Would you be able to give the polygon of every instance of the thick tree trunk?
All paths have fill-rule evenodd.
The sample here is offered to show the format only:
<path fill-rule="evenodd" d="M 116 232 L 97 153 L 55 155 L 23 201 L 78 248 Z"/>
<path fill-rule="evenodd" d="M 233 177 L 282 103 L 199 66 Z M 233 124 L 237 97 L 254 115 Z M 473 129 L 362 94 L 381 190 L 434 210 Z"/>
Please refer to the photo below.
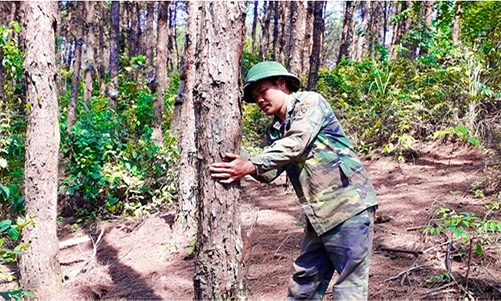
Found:
<path fill-rule="evenodd" d="M 273 14 L 274 8 L 274 1 L 265 1 L 263 8 L 264 14 L 263 18 L 262 35 L 261 45 L 259 54 L 259 58 L 262 60 L 267 59 L 269 51 L 268 52 L 270 37 L 270 28 L 271 18 Z"/>
<path fill-rule="evenodd" d="M 113 111 L 117 112 L 118 100 L 118 80 L 119 58 L 119 47 L 120 25 L 120 1 L 111 1 L 111 22 L 110 53 L 110 81 L 108 87 L 108 95 L 110 99 L 110 106 Z"/>
<path fill-rule="evenodd" d="M 290 43 L 290 8 L 291 2 L 285 1 L 280 1 L 280 18 L 281 22 L 279 38 L 279 60 L 283 65 L 287 64 L 289 58 L 286 54 L 289 52 L 290 46 L 289 41 Z"/>
<path fill-rule="evenodd" d="M 26 215 L 34 218 L 35 225 L 24 229 L 22 233 L 22 242 L 31 244 L 29 249 L 25 251 L 21 257 L 20 264 L 21 284 L 22 288 L 34 292 L 36 298 L 41 300 L 48 299 L 58 293 L 62 288 L 62 280 L 59 262 L 59 249 L 56 219 L 57 215 L 58 159 L 60 137 L 58 119 L 58 93 L 56 83 L 57 75 L 55 53 L 55 32 L 58 20 L 58 9 L 57 2 L 37 2 L 25 1 L 21 5 L 24 16 L 24 39 L 25 43 L 24 74 L 27 84 L 26 97 L 29 105 L 27 111 L 26 153 L 24 182 L 25 186 L 25 201 Z"/>
<path fill-rule="evenodd" d="M 128 27 L 129 58 L 136 57 L 139 53 L 139 52 L 137 48 L 138 43 L 137 40 L 138 34 L 137 29 L 138 29 L 137 25 L 138 15 L 140 13 L 139 8 L 139 4 L 136 2 L 132 2 L 134 3 L 130 3 L 129 10 L 129 29 Z"/>
<path fill-rule="evenodd" d="M 344 17 L 342 34 L 341 41 L 337 63 L 338 65 L 348 54 L 348 50 L 350 42 L 350 29 L 352 25 L 353 11 L 354 8 L 353 1 L 346 1 L 345 6 L 345 10 Z"/>
<path fill-rule="evenodd" d="M 165 89 L 167 85 L 167 50 L 168 28 L 167 22 L 168 20 L 168 10 L 169 2 L 163 1 L 159 3 L 158 12 L 157 52 L 157 57 L 155 71 L 156 76 L 155 85 L 155 92 L 156 94 L 153 106 L 154 112 L 154 117 L 152 139 L 156 145 L 163 145 L 162 125 L 163 117 L 164 103 Z"/>
<path fill-rule="evenodd" d="M 430 0 L 425 2 L 425 23 L 427 27 L 431 27 L 432 25 L 434 8 L 435 4 L 435 1 L 432 1 Z"/>
<path fill-rule="evenodd" d="M 94 50 L 96 45 L 94 28 L 94 11 L 95 1 L 86 1 L 85 4 L 86 9 L 85 13 L 86 19 L 86 37 L 87 35 L 86 42 L 87 48 L 86 52 L 85 85 L 84 84 L 83 99 L 86 104 L 90 99 L 92 95 L 93 91 L 93 77 L 96 69 L 95 54 Z"/>
<path fill-rule="evenodd" d="M 393 28 L 393 33 L 391 45 L 392 45 L 391 52 L 393 56 L 395 56 L 396 48 L 400 43 L 401 41 L 401 35 L 403 22 L 401 21 L 395 21 Z M 403 10 L 405 6 L 405 4 L 401 2 L 397 2 L 395 5 L 395 14 L 393 15 L 399 15 Z"/>
<path fill-rule="evenodd" d="M 280 30 L 280 4 L 278 1 L 274 1 L 273 20 L 273 29 L 272 50 L 272 60 L 278 61 L 279 59 L 279 45 L 280 36 L 279 38 Z"/>
<path fill-rule="evenodd" d="M 403 33 L 407 33 L 411 31 L 412 30 L 414 26 L 414 22 L 412 17 L 413 11 L 413 6 L 415 4 L 411 1 L 406 1 L 406 8 L 407 10 L 411 10 L 411 13 L 407 15 L 405 19 L 404 20 Z M 417 54 L 417 44 L 415 41 L 407 40 L 403 45 L 407 50 L 407 54 L 406 56 L 411 59 L 412 59 L 416 58 Z M 422 1 L 421 3 L 416 3 L 417 5 L 421 5 Z"/>
<path fill-rule="evenodd" d="M 197 39 L 197 32 L 200 22 L 200 18 L 197 4 L 193 2 L 188 2 L 188 24 L 185 43 L 185 51 L 184 62 L 180 69 L 180 88 L 176 99 L 175 106 L 171 128 L 178 138 L 178 145 L 180 153 L 177 170 L 178 174 L 178 202 L 179 206 L 178 213 L 178 221 L 182 228 L 188 232 L 186 235 L 193 236 L 197 227 L 196 215 L 198 187 L 197 170 L 198 153 L 196 149 L 195 140 L 195 121 L 193 101 L 193 93 L 195 77 L 195 47 Z"/>
<path fill-rule="evenodd" d="M 369 19 L 370 15 L 369 12 L 369 8 L 366 1 L 361 1 L 359 6 L 360 14 L 361 21 L 359 31 L 357 42 L 355 49 L 355 55 L 354 59 L 358 61 L 362 61 L 364 52 L 367 48 L 367 36 L 369 32 Z"/>
<path fill-rule="evenodd" d="M 374 50 L 377 45 L 382 44 L 381 38 L 381 34 L 383 22 L 384 14 L 383 16 L 382 6 L 386 3 L 377 1 L 371 1 L 370 4 L 371 8 L 370 9 L 370 21 L 368 33 L 369 33 L 369 38 L 368 51 L 371 57 L 374 57 L 375 53 Z"/>
<path fill-rule="evenodd" d="M 254 4 L 253 13 L 253 19 L 251 35 L 252 48 L 252 52 L 255 53 L 257 49 L 256 44 L 256 33 L 258 18 L 258 9 L 259 1 L 255 0 L 253 6 Z"/>
<path fill-rule="evenodd" d="M 153 63 L 154 55 L 154 49 L 155 45 L 154 40 L 154 27 L 153 25 L 155 21 L 154 18 L 155 2 L 147 2 L 147 6 L 146 25 L 147 23 L 145 34 L 146 63 L 147 73 L 147 81 L 153 84 L 155 71 L 155 67 Z"/>
<path fill-rule="evenodd" d="M 295 1 L 291 2 L 290 19 L 291 17 L 291 28 L 290 39 L 289 43 L 290 47 L 288 55 L 289 58 L 288 63 L 288 68 L 289 72 L 298 76 L 304 73 L 303 67 L 302 69 L 303 64 L 302 60 L 305 59 L 302 55 L 303 53 L 305 41 L 306 20 L 307 12 L 307 1 L 301 0 L 303 1 Z"/>
<path fill-rule="evenodd" d="M 456 8 L 452 26 L 452 42 L 454 45 L 458 44 L 459 40 L 460 28 L 460 19 L 462 12 L 462 5 L 461 1 L 457 1 L 456 4 Z"/>
<path fill-rule="evenodd" d="M 304 37 L 304 46 L 301 60 L 303 62 L 302 66 L 302 70 L 301 74 L 305 73 L 309 71 L 309 57 L 311 53 L 312 40 L 313 32 L 314 19 L 313 12 L 313 7 L 314 1 L 307 1 L 306 27 Z"/>
<path fill-rule="evenodd" d="M 239 153 L 241 142 L 240 64 L 243 47 L 245 29 L 245 2 L 238 1 L 232 2 L 217 1 L 213 2 L 195 2 L 200 6 L 201 20 L 198 30 L 195 61 L 195 80 L 193 94 L 195 109 L 196 130 L 195 139 L 199 157 L 198 176 L 199 190 L 197 206 L 198 221 L 194 283 L 196 300 L 236 299 L 242 288 L 241 258 L 242 244 L 239 205 L 240 197 L 238 184 L 222 185 L 212 179 L 208 167 L 211 163 L 222 160 L 221 154 L 225 152 Z"/>
<path fill-rule="evenodd" d="M 175 0 L 175 2 L 170 2 L 168 9 L 168 30 L 167 47 L 168 59 L 167 57 L 168 66 L 167 64 L 168 70 L 180 70 L 180 60 L 179 51 L 177 43 L 177 30 L 176 23 L 178 7 L 177 8 L 178 4 Z"/>
<path fill-rule="evenodd" d="M 73 64 L 73 69 L 71 85 L 71 93 L 70 100 L 68 104 L 67 125 L 67 131 L 70 132 L 71 131 L 71 127 L 75 124 L 77 116 L 77 104 L 78 94 L 80 79 L 80 71 L 82 59 L 83 32 L 84 23 L 83 21 L 84 13 L 84 2 L 77 2 L 77 17 L 76 21 L 77 33 L 75 39 L 75 58 Z"/>
<path fill-rule="evenodd" d="M 99 32 L 99 45 L 98 50 L 99 70 L 100 92 L 100 96 L 104 96 L 106 92 L 106 87 L 105 70 L 106 70 L 104 54 L 105 50 L 104 32 L 105 28 L 105 9 L 104 2 L 99 2 L 99 10 L 100 16 L 99 23 L 100 21 Z"/>
<path fill-rule="evenodd" d="M 307 90 L 315 90 L 318 77 L 318 71 L 320 67 L 321 63 L 321 53 L 323 41 L 324 29 L 324 19 L 323 14 L 326 1 L 316 1 L 314 4 L 314 26 L 313 39 L 312 52 L 310 56 L 310 68 L 308 77 Z"/>

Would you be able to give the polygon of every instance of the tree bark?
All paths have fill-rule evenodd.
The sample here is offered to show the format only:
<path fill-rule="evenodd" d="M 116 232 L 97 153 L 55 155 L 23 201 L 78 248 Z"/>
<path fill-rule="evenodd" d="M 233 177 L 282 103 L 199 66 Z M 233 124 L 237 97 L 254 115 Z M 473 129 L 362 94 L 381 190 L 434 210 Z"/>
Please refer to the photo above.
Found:
<path fill-rule="evenodd" d="M 71 93 L 70 100 L 68 104 L 67 125 L 67 131 L 71 133 L 71 127 L 75 124 L 77 116 L 77 103 L 79 87 L 80 77 L 80 71 L 82 59 L 83 32 L 84 20 L 83 22 L 84 10 L 84 2 L 77 2 L 77 12 L 76 23 L 77 31 L 75 39 L 75 58 L 73 64 L 73 69 L 71 85 Z"/>
<path fill-rule="evenodd" d="M 321 53 L 323 40 L 324 30 L 324 19 L 323 14 L 326 1 L 316 1 L 314 4 L 314 25 L 313 40 L 312 51 L 310 57 L 310 67 L 307 86 L 307 90 L 315 90 L 318 77 L 318 71 L 320 67 L 321 63 Z"/>
<path fill-rule="evenodd" d="M 100 96 L 104 96 L 106 91 L 106 87 L 105 70 L 106 70 L 104 54 L 105 50 L 104 34 L 105 26 L 105 14 L 106 16 L 104 2 L 99 2 L 99 10 L 100 18 L 99 20 L 100 24 L 99 29 L 99 43 L 98 52 L 99 70 L 100 92 Z"/>
<path fill-rule="evenodd" d="M 252 49 L 253 54 L 257 49 L 256 44 L 256 33 L 258 18 L 258 9 L 259 1 L 255 0 L 253 6 L 254 4 L 253 13 L 253 19 L 251 35 Z"/>
<path fill-rule="evenodd" d="M 164 104 L 165 89 L 167 85 L 167 57 L 168 23 L 168 10 L 169 2 L 164 1 L 159 2 L 158 11 L 158 20 L 157 43 L 157 57 L 155 71 L 156 76 L 155 85 L 155 92 L 156 94 L 153 106 L 154 115 L 152 139 L 156 145 L 163 145 L 163 140 L 162 127 Z"/>
<path fill-rule="evenodd" d="M 369 39 L 368 50 L 371 57 L 374 57 L 374 51 L 376 46 L 382 44 L 384 45 L 381 40 L 381 33 L 384 17 L 381 6 L 386 4 L 378 1 L 370 1 L 370 18 L 369 31 L 368 29 L 369 35 Z"/>
<path fill-rule="evenodd" d="M 95 44 L 96 46 L 94 27 L 94 11 L 95 1 L 86 1 L 85 3 L 86 11 L 85 9 L 86 23 L 86 42 L 87 48 L 86 53 L 85 84 L 83 94 L 83 100 L 85 103 L 89 102 L 93 92 L 93 77 L 95 73 L 96 68 L 95 55 Z"/>
<path fill-rule="evenodd" d="M 120 25 L 120 1 L 111 1 L 111 26 L 110 49 L 110 81 L 108 87 L 108 95 L 110 99 L 110 106 L 113 111 L 117 112 L 118 100 L 118 80 L 119 58 L 119 47 Z"/>
<path fill-rule="evenodd" d="M 154 21 L 155 2 L 147 2 L 147 8 L 146 25 L 147 23 L 145 34 L 146 63 L 147 73 L 147 80 L 149 84 L 154 82 L 155 67 L 153 63 L 154 59 L 154 49 L 155 45 L 154 40 L 154 25 L 153 27 Z"/>
<path fill-rule="evenodd" d="M 138 15 L 140 12 L 139 8 L 139 4 L 136 2 L 131 2 L 129 8 L 129 20 L 128 37 L 129 47 L 128 45 L 129 51 L 129 56 L 130 60 L 133 57 L 138 56 L 139 52 L 137 48 L 138 42 L 137 43 L 138 33 L 137 31 L 138 27 L 137 25 Z"/>
<path fill-rule="evenodd" d="M 195 121 L 193 101 L 193 93 L 195 77 L 195 47 L 197 40 L 197 30 L 200 25 L 200 18 L 197 4 L 193 2 L 187 3 L 189 13 L 187 30 L 185 44 L 185 56 L 180 71 L 180 86 L 176 99 L 171 128 L 177 137 L 180 154 L 177 171 L 178 175 L 177 179 L 183 179 L 177 181 L 178 201 L 179 207 L 177 217 L 182 229 L 186 231 L 186 235 L 193 236 L 197 227 L 196 213 L 198 194 L 197 166 L 198 154 L 195 143 Z"/>
<path fill-rule="evenodd" d="M 350 42 L 350 29 L 352 25 L 353 11 L 354 8 L 353 1 L 346 1 L 345 6 L 345 10 L 344 17 L 342 34 L 341 41 L 337 63 L 338 65 L 348 54 L 348 49 Z"/>
<path fill-rule="evenodd" d="M 302 54 L 304 49 L 305 39 L 306 24 L 307 8 L 307 1 L 301 0 L 303 1 L 292 1 L 290 10 L 291 26 L 290 42 L 289 43 L 290 47 L 288 55 L 289 58 L 287 67 L 290 72 L 295 75 L 299 76 L 304 73 L 302 60 L 305 59 Z"/>
<path fill-rule="evenodd" d="M 306 27 L 304 37 L 304 47 L 301 60 L 303 62 L 301 74 L 306 73 L 309 69 L 309 57 L 311 53 L 312 40 L 313 32 L 314 19 L 313 14 L 313 7 L 314 1 L 307 1 Z"/>
<path fill-rule="evenodd" d="M 433 14 L 435 3 L 435 1 L 432 1 L 430 0 L 425 2 L 425 23 L 427 27 L 431 27 L 432 25 L 433 18 Z"/>
<path fill-rule="evenodd" d="M 5 80 L 5 72 L 4 68 L 3 63 L 2 64 L 4 58 L 3 47 L 2 43 L 0 43 L 0 111 L 4 113 L 6 105 L 6 99 L 4 86 Z"/>
<path fill-rule="evenodd" d="M 272 1 L 266 1 L 263 5 L 264 14 L 263 18 L 262 35 L 261 45 L 259 54 L 259 58 L 262 60 L 266 59 L 268 56 L 268 52 L 270 37 L 270 27 L 271 19 L 273 12 L 274 2 Z"/>
<path fill-rule="evenodd" d="M 401 21 L 395 21 L 393 28 L 393 33 L 391 45 L 392 45 L 391 51 L 393 57 L 394 55 L 395 57 L 396 47 L 400 44 L 401 40 L 401 34 L 403 22 Z M 405 4 L 401 2 L 397 2 L 395 5 L 395 16 L 400 14 L 405 8 Z"/>
<path fill-rule="evenodd" d="M 461 1 L 457 1 L 456 4 L 456 8 L 452 26 L 452 42 L 454 45 L 458 44 L 459 40 L 460 28 L 460 19 L 462 12 L 462 5 Z"/>
<path fill-rule="evenodd" d="M 280 2 L 276 1 L 274 1 L 273 20 L 273 29 L 272 50 L 272 60 L 277 61 L 279 61 L 279 49 L 278 45 L 280 38 L 279 36 L 280 32 Z"/>
<path fill-rule="evenodd" d="M 355 54 L 355 58 L 354 59 L 358 61 L 362 61 L 364 52 L 367 48 L 367 36 L 369 33 L 369 15 L 370 17 L 367 1 L 361 1 L 359 6 L 361 22 L 359 30 Z"/>
<path fill-rule="evenodd" d="M 56 220 L 57 214 L 58 160 L 60 137 L 58 119 L 58 94 L 56 82 L 57 73 L 55 54 L 55 32 L 58 21 L 58 9 L 57 2 L 35 2 L 27 1 L 20 4 L 24 15 L 23 31 L 25 44 L 24 73 L 27 84 L 26 98 L 28 102 L 27 119 L 25 173 L 24 177 L 25 189 L 25 207 L 27 216 L 34 218 L 34 226 L 25 228 L 22 233 L 22 242 L 31 244 L 29 249 L 22 254 L 20 262 L 21 286 L 25 289 L 34 292 L 37 299 L 49 299 L 62 289 L 62 280 L 59 259 L 59 251 Z"/>
<path fill-rule="evenodd" d="M 221 154 L 228 152 L 239 153 L 241 142 L 241 123 L 240 66 L 245 30 L 245 2 L 238 1 L 232 2 L 218 1 L 213 2 L 196 2 L 201 13 L 197 37 L 195 63 L 195 78 L 193 94 L 196 125 L 195 140 L 199 158 L 198 175 L 199 191 L 197 205 L 198 223 L 194 283 L 196 300 L 236 299 L 242 287 L 241 260 L 242 245 L 239 205 L 239 184 L 222 185 L 212 179 L 208 167 L 211 163 L 222 160 Z"/>

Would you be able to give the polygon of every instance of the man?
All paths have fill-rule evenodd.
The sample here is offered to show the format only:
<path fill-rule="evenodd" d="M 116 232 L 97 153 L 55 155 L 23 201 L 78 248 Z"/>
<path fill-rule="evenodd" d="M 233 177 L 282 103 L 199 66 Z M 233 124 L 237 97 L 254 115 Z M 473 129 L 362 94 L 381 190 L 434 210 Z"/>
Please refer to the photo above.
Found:
<path fill-rule="evenodd" d="M 247 160 L 236 154 L 226 153 L 225 162 L 218 162 L 211 165 L 210 169 L 213 178 L 224 184 L 229 184 L 240 179 L 246 175 L 250 175 L 263 182 L 271 182 L 285 170 L 294 188 L 307 219 L 300 255 L 294 262 L 295 271 L 291 278 L 289 286 L 289 297 L 296 299 L 319 299 L 324 295 L 335 270 L 340 274 L 333 286 L 333 299 L 338 300 L 366 300 L 368 296 L 369 259 L 372 246 L 374 212 L 377 204 L 376 194 L 365 170 L 344 133 L 328 102 L 317 92 L 297 92 L 300 84 L 299 78 L 291 74 L 278 62 L 260 62 L 249 70 L 244 88 L 244 101 L 257 104 L 266 115 L 274 116 L 274 120 L 267 129 L 266 134 L 267 146 L 262 153 Z"/>

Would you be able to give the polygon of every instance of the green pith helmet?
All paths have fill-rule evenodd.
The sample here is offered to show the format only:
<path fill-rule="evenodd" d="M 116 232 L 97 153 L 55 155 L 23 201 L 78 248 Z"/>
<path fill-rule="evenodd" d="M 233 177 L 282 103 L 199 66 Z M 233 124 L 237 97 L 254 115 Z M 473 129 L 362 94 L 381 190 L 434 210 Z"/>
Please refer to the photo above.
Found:
<path fill-rule="evenodd" d="M 256 102 L 252 96 L 251 89 L 253 84 L 260 80 L 272 77 L 279 77 L 281 76 L 285 78 L 287 83 L 287 86 L 292 93 L 298 91 L 300 85 L 300 81 L 298 77 L 288 72 L 284 66 L 277 62 L 271 61 L 265 61 L 257 64 L 252 67 L 247 73 L 246 82 L 244 86 L 244 101 L 251 103 Z"/>

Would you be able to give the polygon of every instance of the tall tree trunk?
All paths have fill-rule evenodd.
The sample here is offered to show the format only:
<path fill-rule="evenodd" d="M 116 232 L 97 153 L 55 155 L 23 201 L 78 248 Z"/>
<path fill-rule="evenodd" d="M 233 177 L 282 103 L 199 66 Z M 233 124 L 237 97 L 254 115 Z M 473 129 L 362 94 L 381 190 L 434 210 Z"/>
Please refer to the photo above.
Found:
<path fill-rule="evenodd" d="M 76 21 L 77 33 L 75 39 L 75 58 L 73 64 L 73 69 L 71 85 L 71 95 L 70 100 L 68 104 L 67 125 L 67 131 L 70 132 L 71 131 L 71 127 L 75 124 L 77 116 L 77 102 L 79 91 L 80 76 L 80 72 L 82 57 L 83 33 L 83 29 L 84 23 L 83 19 L 84 15 L 84 2 L 77 2 L 77 14 Z"/>
<path fill-rule="evenodd" d="M 435 1 L 430 0 L 425 2 L 425 23 L 428 28 L 432 26 L 433 17 L 433 13 L 435 4 Z"/>
<path fill-rule="evenodd" d="M 355 60 L 362 61 L 364 52 L 367 48 L 367 36 L 369 32 L 369 19 L 370 15 L 369 12 L 369 8 L 366 1 L 361 1 L 359 6 L 361 23 L 360 22 L 360 27 L 358 31 L 358 36 L 355 54 Z"/>
<path fill-rule="evenodd" d="M 104 33 L 105 27 L 105 15 L 106 17 L 104 2 L 99 2 L 99 12 L 100 16 L 99 23 L 100 23 L 99 30 L 99 43 L 98 52 L 99 70 L 100 92 L 100 96 L 104 96 L 106 92 L 106 87 L 105 70 L 106 70 L 104 53 L 105 49 Z"/>
<path fill-rule="evenodd" d="M 108 87 L 108 95 L 110 99 L 110 106 L 113 111 L 117 112 L 118 100 L 118 80 L 119 58 L 119 48 L 120 26 L 120 1 L 111 1 L 111 20 L 110 55 L 110 81 Z"/>
<path fill-rule="evenodd" d="M 142 16 L 144 16 L 143 10 L 144 4 L 143 6 L 143 2 L 135 2 L 136 8 L 136 13 L 135 17 L 136 19 L 135 23 L 136 27 L 135 31 L 136 35 L 136 44 L 135 48 L 137 52 L 137 54 L 145 54 L 145 52 L 142 47 L 144 43 L 143 42 L 143 38 L 144 34 L 142 30 Z"/>
<path fill-rule="evenodd" d="M 166 66 L 167 70 L 175 70 L 177 67 L 177 56 L 178 52 L 174 48 L 176 43 L 175 30 L 175 22 L 176 10 L 170 3 L 167 8 L 167 29 L 166 33 L 167 37 L 166 45 L 167 53 L 167 64 Z"/>
<path fill-rule="evenodd" d="M 27 112 L 26 155 L 24 175 L 26 216 L 34 218 L 35 224 L 31 227 L 25 228 L 22 233 L 22 242 L 31 244 L 29 248 L 22 254 L 20 262 L 21 286 L 25 289 L 34 292 L 37 299 L 49 299 L 62 289 L 62 279 L 59 261 L 59 248 L 56 219 L 57 215 L 58 163 L 60 136 L 58 120 L 58 93 L 56 83 L 57 75 L 55 53 L 55 32 L 59 17 L 57 2 L 35 2 L 28 1 L 22 2 L 21 7 L 24 14 L 25 54 L 23 66 L 27 87 L 26 96 L 29 106 Z"/>
<path fill-rule="evenodd" d="M 271 18 L 273 14 L 274 1 L 265 1 L 263 8 L 264 14 L 263 19 L 262 34 L 262 38 L 260 47 L 259 58 L 262 60 L 267 59 L 268 55 L 269 44 L 270 38 L 270 28 Z"/>
<path fill-rule="evenodd" d="M 311 53 L 312 40 L 313 32 L 314 18 L 313 13 L 314 9 L 313 8 L 314 1 L 307 1 L 307 8 L 306 21 L 304 39 L 304 46 L 301 60 L 303 62 L 302 66 L 302 70 L 301 75 L 309 71 L 309 57 Z"/>
<path fill-rule="evenodd" d="M 154 57 L 154 25 L 155 19 L 154 21 L 155 2 L 151 1 L 152 2 L 147 2 L 146 28 L 145 35 L 146 62 L 147 74 L 147 80 L 149 84 L 154 82 L 155 67 L 153 63 Z"/>
<path fill-rule="evenodd" d="M 307 1 L 301 0 L 303 1 L 292 1 L 291 4 L 290 14 L 291 22 L 290 47 L 288 55 L 289 58 L 287 67 L 288 67 L 289 72 L 298 76 L 303 75 L 302 60 L 304 59 L 302 55 L 304 49 L 305 39 L 306 22 L 307 10 Z"/>
<path fill-rule="evenodd" d="M 279 38 L 279 61 L 284 65 L 286 65 L 289 58 L 286 54 L 289 50 L 290 46 L 289 42 L 290 40 L 290 8 L 291 2 L 287 1 L 280 1 L 280 18 L 281 22 Z"/>
<path fill-rule="evenodd" d="M 5 70 L 2 62 L 4 58 L 3 43 L 0 42 L 0 112 L 4 112 L 4 110 L 6 102 L 5 91 L 4 87 L 5 81 Z"/>
<path fill-rule="evenodd" d="M 197 31 L 200 26 L 200 18 L 198 9 L 199 5 L 194 2 L 187 3 L 189 13 L 187 30 L 185 42 L 185 55 L 180 70 L 180 86 L 176 99 L 171 128 L 177 137 L 180 154 L 177 171 L 178 173 L 178 179 L 183 179 L 177 181 L 179 207 L 177 217 L 182 229 L 187 231 L 186 235 L 193 236 L 197 227 L 196 216 L 198 186 L 197 173 L 197 166 L 198 154 L 195 143 L 195 119 L 193 101 L 193 93 L 195 78 L 195 51 L 197 39 Z"/>
<path fill-rule="evenodd" d="M 212 179 L 208 167 L 211 163 L 222 160 L 221 154 L 225 152 L 239 153 L 241 142 L 240 66 L 245 30 L 245 2 L 238 1 L 232 2 L 218 1 L 213 2 L 195 2 L 200 6 L 201 20 L 198 30 L 195 59 L 195 80 L 193 93 L 196 121 L 196 130 L 195 139 L 199 157 L 198 174 L 199 191 L 198 198 L 198 221 L 194 283 L 196 300 L 236 299 L 242 287 L 241 265 L 240 261 L 242 246 L 239 204 L 240 199 L 238 184 L 222 185 Z"/>
<path fill-rule="evenodd" d="M 462 5 L 461 1 L 457 1 L 456 4 L 456 8 L 452 26 L 452 42 L 454 45 L 458 44 L 459 40 L 460 28 L 460 19 L 462 12 Z"/>
<path fill-rule="evenodd" d="M 381 37 L 381 33 L 383 22 L 382 22 L 384 17 L 382 10 L 382 6 L 386 3 L 377 1 L 371 1 L 370 4 L 371 8 L 370 9 L 370 23 L 368 32 L 369 34 L 369 39 L 368 50 L 371 57 L 374 57 L 374 50 L 376 46 L 382 44 Z"/>
<path fill-rule="evenodd" d="M 278 61 L 279 59 L 279 49 L 278 44 L 280 39 L 279 35 L 280 33 L 280 25 L 279 27 L 280 19 L 280 4 L 278 1 L 274 1 L 273 22 L 273 30 L 272 51 L 272 60 Z"/>
<path fill-rule="evenodd" d="M 138 17 L 136 16 L 140 13 L 139 8 L 138 2 L 134 2 L 130 4 L 129 17 L 128 40 L 129 44 L 129 57 L 131 58 L 137 56 L 139 53 L 137 48 L 136 48 L 138 44 L 137 39 L 138 34 L 137 31 L 137 23 Z"/>
<path fill-rule="evenodd" d="M 386 37 L 388 30 L 388 17 L 390 6 L 390 4 L 386 1 L 384 1 L 383 4 L 383 29 L 382 46 L 383 44 L 386 48 Z"/>
<path fill-rule="evenodd" d="M 326 1 L 316 1 L 314 4 L 314 26 L 313 39 L 312 52 L 310 56 L 310 69 L 308 77 L 307 90 L 315 90 L 318 77 L 318 71 L 320 67 L 321 63 L 321 53 L 323 41 L 324 29 L 324 19 L 323 14 Z"/>
<path fill-rule="evenodd" d="M 402 29 L 403 22 L 401 21 L 394 21 L 392 41 L 391 44 L 391 50 L 392 56 L 395 56 L 397 49 L 396 51 L 396 46 L 399 46 L 401 41 Z M 405 3 L 401 2 L 397 2 L 396 4 L 395 2 L 395 16 L 399 15 L 405 8 Z"/>
<path fill-rule="evenodd" d="M 86 104 L 90 99 L 93 92 L 93 77 L 96 69 L 95 54 L 95 44 L 96 46 L 94 27 L 94 11 L 95 1 L 86 1 L 85 4 L 86 9 L 85 13 L 86 19 L 86 42 L 87 48 L 86 53 L 85 84 L 83 94 L 83 100 Z"/>
<path fill-rule="evenodd" d="M 254 2 L 253 15 L 253 19 L 251 35 L 252 47 L 252 52 L 255 53 L 257 49 L 256 44 L 256 33 L 258 18 L 258 9 L 259 1 L 255 0 Z"/>
<path fill-rule="evenodd" d="M 165 89 L 167 85 L 167 57 L 168 21 L 168 10 L 169 2 L 163 1 L 159 2 L 158 11 L 158 20 L 157 43 L 157 58 L 155 66 L 156 79 L 155 82 L 155 92 L 156 94 L 153 106 L 154 112 L 154 117 L 152 139 L 156 145 L 163 145 L 162 125 L 163 117 L 164 103 Z"/>
<path fill-rule="evenodd" d="M 413 9 L 413 5 L 414 5 L 413 1 L 405 1 L 406 5 L 405 9 L 410 11 L 409 15 L 408 13 L 404 21 L 403 32 L 406 33 L 410 32 L 413 29 L 414 25 L 413 14 L 414 16 Z M 403 45 L 407 50 L 408 51 L 406 56 L 411 59 L 412 59 L 416 58 L 417 54 L 417 43 L 414 41 L 407 39 Z M 422 2 L 416 2 L 417 5 L 421 5 Z"/>
<path fill-rule="evenodd" d="M 342 34 L 341 39 L 341 43 L 338 56 L 337 63 L 338 64 L 346 57 L 348 56 L 348 49 L 350 42 L 350 29 L 352 25 L 353 12 L 354 8 L 353 1 L 346 1 L 345 4 L 345 8 L 343 26 Z"/>

